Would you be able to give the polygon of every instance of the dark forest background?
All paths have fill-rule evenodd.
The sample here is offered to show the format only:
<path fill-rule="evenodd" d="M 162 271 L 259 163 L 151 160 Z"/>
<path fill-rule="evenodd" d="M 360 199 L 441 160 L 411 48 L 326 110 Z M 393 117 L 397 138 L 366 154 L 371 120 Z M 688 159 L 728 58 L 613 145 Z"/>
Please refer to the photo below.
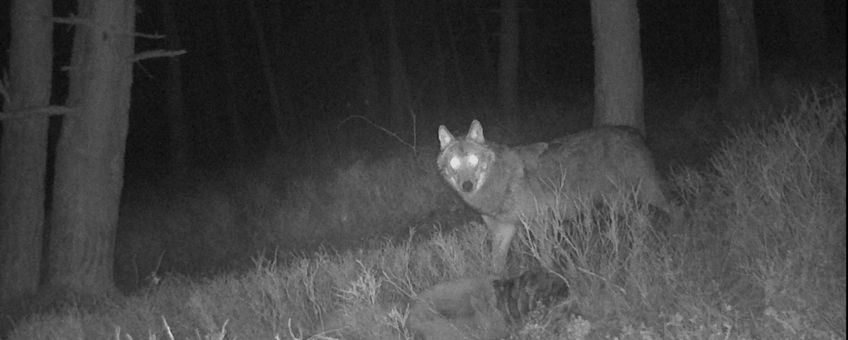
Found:
<path fill-rule="evenodd" d="M 236 155 L 255 157 L 271 150 L 325 150 L 329 148 L 389 146 L 396 141 L 356 119 L 340 126 L 339 122 L 352 115 L 372 116 L 376 124 L 389 125 L 387 23 L 378 1 L 254 1 L 272 62 L 271 68 L 283 111 L 284 135 L 280 136 L 275 123 L 256 35 L 246 1 L 178 1 L 173 3 L 181 47 L 188 52 L 179 58 L 182 75 L 184 110 L 188 122 L 193 164 L 216 168 Z M 422 144 L 434 144 L 436 125 L 465 126 L 471 118 L 485 119 L 496 114 L 498 6 L 497 1 L 399 1 L 396 6 L 399 41 L 410 86 L 411 103 L 418 120 L 416 131 Z M 593 73 L 592 31 L 588 1 L 523 1 L 521 6 L 519 99 L 527 112 L 531 106 L 582 104 L 591 100 Z M 672 94 L 689 97 L 658 100 L 690 103 L 715 94 L 720 48 L 717 1 L 640 1 L 642 51 L 648 97 L 683 80 L 701 88 L 699 93 Z M 826 30 L 815 42 L 795 29 L 804 26 L 804 1 L 756 1 L 755 14 L 764 79 L 777 75 L 794 80 L 808 80 L 844 66 L 845 1 L 822 0 Z M 126 170 L 131 176 L 156 177 L 166 174 L 169 150 L 169 121 L 165 103 L 168 59 L 153 59 L 136 64 Z M 165 34 L 160 1 L 138 1 L 138 32 Z M 68 65 L 71 31 L 58 27 L 55 64 Z M 647 122 L 667 122 L 678 118 L 649 102 L 645 112 Z M 167 48 L 166 40 L 138 38 L 135 49 Z M 61 102 L 65 92 L 61 67 L 56 67 L 55 102 Z M 55 5 L 56 16 L 68 16 L 76 6 L 72 1 L 58 1 Z M 233 110 L 241 120 L 244 136 L 234 136 Z M 0 45 L 8 41 L 8 20 L 2 20 Z M 586 113 L 569 113 L 576 122 L 590 123 Z M 491 117 L 490 126 L 509 121 L 503 117 Z M 0 12 L 8 16 L 8 2 L 3 2 Z M 238 137 L 244 139 L 243 150 L 236 150 Z M 517 126 L 506 126 L 510 130 L 523 131 Z M 539 117 L 534 125 L 551 118 Z M 515 112 L 516 116 L 531 115 L 526 112 Z M 565 127 L 570 131 L 587 127 Z"/>

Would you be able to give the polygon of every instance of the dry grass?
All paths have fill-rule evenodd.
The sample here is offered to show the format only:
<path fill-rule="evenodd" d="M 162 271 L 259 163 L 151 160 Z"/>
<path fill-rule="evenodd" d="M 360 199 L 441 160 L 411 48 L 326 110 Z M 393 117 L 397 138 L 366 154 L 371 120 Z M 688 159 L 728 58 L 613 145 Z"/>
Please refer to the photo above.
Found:
<path fill-rule="evenodd" d="M 526 221 L 520 241 L 514 244 L 510 265 L 513 270 L 539 265 L 558 271 L 571 285 L 575 308 L 572 315 L 543 314 L 515 331 L 514 339 L 754 339 L 845 339 L 846 188 L 845 93 L 810 92 L 786 118 L 762 129 L 742 130 L 725 142 L 706 170 L 679 169 L 672 178 L 687 218 L 678 225 L 670 225 L 662 216 L 636 203 L 628 191 L 607 199 L 601 208 L 563 193 L 584 211 L 576 219 L 564 220 L 553 214 Z M 472 222 L 468 227 L 395 241 L 375 241 L 370 248 L 326 251 L 278 261 L 271 255 L 256 260 L 252 270 L 203 280 L 191 280 L 169 275 L 161 285 L 145 289 L 125 300 L 88 309 L 65 307 L 48 314 L 35 315 L 18 324 L 10 339 L 412 339 L 404 325 L 408 305 L 418 293 L 437 282 L 489 273 L 490 261 L 485 227 Z M 305 242 L 312 237 L 332 237 L 323 230 L 308 230 L 314 223 L 334 223 L 344 225 L 330 231 L 337 237 L 373 237 L 385 227 L 401 228 L 391 223 L 369 228 L 367 222 L 382 219 L 397 224 L 425 209 L 435 210 L 442 195 L 434 173 L 414 173 L 406 161 L 388 159 L 369 163 L 354 163 L 334 174 L 328 182 L 304 179 L 283 186 L 260 181 L 236 195 L 226 194 L 228 204 L 194 203 L 199 207 L 216 207 L 219 217 L 205 220 L 207 224 L 228 220 L 243 224 L 255 243 Z M 389 210 L 381 207 L 407 201 Z"/>

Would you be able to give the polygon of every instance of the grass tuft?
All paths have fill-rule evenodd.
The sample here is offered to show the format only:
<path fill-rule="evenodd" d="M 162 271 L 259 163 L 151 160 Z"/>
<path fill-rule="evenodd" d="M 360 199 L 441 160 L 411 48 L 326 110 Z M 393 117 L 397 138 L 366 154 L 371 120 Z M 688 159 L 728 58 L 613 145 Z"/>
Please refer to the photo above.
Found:
<path fill-rule="evenodd" d="M 672 177 L 685 217 L 674 225 L 634 200 L 635 194 L 625 190 L 600 204 L 563 193 L 579 213 L 575 219 L 546 213 L 524 222 L 518 242 L 514 242 L 510 267 L 516 271 L 541 266 L 555 271 L 569 283 L 572 297 L 567 304 L 530 316 L 513 330 L 513 339 L 754 339 L 844 339 L 846 335 L 846 156 L 845 91 L 819 88 L 801 97 L 792 111 L 768 126 L 738 130 L 713 157 L 706 169 L 679 169 Z M 138 291 L 129 297 L 91 306 L 67 303 L 33 312 L 8 335 L 15 339 L 413 339 L 405 326 L 409 305 L 423 291 L 434 284 L 465 277 L 480 277 L 492 272 L 487 229 L 475 221 L 457 229 L 420 228 L 406 231 L 422 215 L 457 202 L 440 200 L 445 194 L 434 169 L 420 167 L 403 158 L 354 163 L 318 180 L 319 175 L 278 183 L 263 178 L 231 187 L 207 187 L 127 213 L 138 218 L 125 232 L 144 234 L 147 227 L 162 233 L 138 240 L 150 240 L 157 257 L 166 249 L 163 272 L 190 263 L 193 250 L 207 249 L 221 256 L 245 252 L 244 245 L 263 244 L 267 250 L 316 238 L 366 238 L 371 246 L 322 251 L 298 257 L 262 255 L 255 258 L 252 269 L 203 279 L 167 274 L 162 282 Z M 141 257 L 145 248 L 137 244 L 123 262 L 138 264 L 141 274 L 155 267 L 155 262 Z M 399 238 L 374 238 L 383 227 L 403 231 Z M 220 232 L 235 237 L 235 246 L 221 242 Z M 230 224 L 243 226 L 240 236 L 233 236 Z M 159 215 L 167 207 L 181 211 L 170 215 Z M 311 228 L 322 223 L 335 226 L 324 230 Z"/>

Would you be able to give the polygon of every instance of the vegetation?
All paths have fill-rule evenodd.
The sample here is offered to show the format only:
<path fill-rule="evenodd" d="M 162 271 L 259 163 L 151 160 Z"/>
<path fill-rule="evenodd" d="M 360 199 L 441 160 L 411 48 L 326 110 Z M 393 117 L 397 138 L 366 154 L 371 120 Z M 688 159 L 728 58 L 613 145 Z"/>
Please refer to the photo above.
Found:
<path fill-rule="evenodd" d="M 163 198 L 129 199 L 125 216 L 136 224 L 125 228 L 121 247 L 134 248 L 122 261 L 140 273 L 122 283 L 127 288 L 142 288 L 130 297 L 89 303 L 77 296 L 19 321 L 9 338 L 13 339 L 411 339 L 403 326 L 408 303 L 430 285 L 455 278 L 485 274 L 490 267 L 486 227 L 474 222 L 462 228 L 438 230 L 425 226 L 409 233 L 397 224 L 433 220 L 428 214 L 460 216 L 458 203 L 441 184 L 425 150 L 419 155 L 353 161 L 335 170 L 283 184 L 260 180 L 222 187 L 241 187 L 233 192 L 207 187 L 183 196 Z M 840 89 L 811 91 L 777 119 L 732 133 L 702 169 L 682 168 L 671 174 L 673 186 L 685 211 L 685 222 L 675 226 L 631 200 L 631 192 L 608 198 L 602 208 L 575 198 L 585 209 L 579 218 L 567 222 L 549 215 L 526 223 L 510 266 L 516 270 L 538 265 L 560 272 L 573 289 L 566 313 L 555 309 L 515 330 L 516 339 L 573 339 L 614 337 L 630 339 L 837 339 L 846 337 L 846 163 L 845 92 Z M 167 273 L 186 269 L 204 258 L 213 263 L 249 251 L 248 246 L 285 247 L 323 238 L 331 246 L 333 238 L 364 238 L 360 248 L 321 251 L 290 258 L 270 251 L 257 257 L 250 270 L 200 279 Z M 149 273 L 163 281 L 150 285 L 140 277 Z M 269 179 L 254 172 L 232 177 Z M 403 229 L 403 237 L 375 239 L 377 235 L 396 235 Z"/>

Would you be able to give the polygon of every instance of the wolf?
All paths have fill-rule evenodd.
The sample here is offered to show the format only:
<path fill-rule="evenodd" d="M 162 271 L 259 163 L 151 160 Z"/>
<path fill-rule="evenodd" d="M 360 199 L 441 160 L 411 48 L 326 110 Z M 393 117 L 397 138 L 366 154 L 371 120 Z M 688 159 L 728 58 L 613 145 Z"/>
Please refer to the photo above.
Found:
<path fill-rule="evenodd" d="M 521 323 L 531 312 L 543 310 L 569 298 L 569 287 L 564 279 L 555 274 L 539 269 L 526 271 L 519 276 L 503 279 L 487 276 L 461 279 L 438 284 L 419 294 L 410 310 L 406 326 L 414 334 L 416 339 L 434 340 L 465 339 L 499 339 L 509 335 L 510 328 Z"/>
<path fill-rule="evenodd" d="M 576 213 L 574 206 L 561 197 L 583 195 L 599 201 L 604 195 L 616 192 L 624 186 L 638 187 L 638 200 L 662 211 L 672 220 L 676 220 L 677 210 L 662 190 L 663 181 L 656 171 L 652 156 L 638 130 L 623 126 L 601 126 L 546 142 L 510 147 L 488 141 L 484 138 L 482 126 L 479 121 L 473 120 L 466 136 L 454 137 L 443 124 L 438 130 L 441 151 L 437 160 L 437 166 L 446 181 L 468 205 L 480 213 L 490 232 L 495 270 L 501 272 L 506 270 L 508 250 L 522 218 L 528 218 L 540 213 L 555 211 L 565 218 L 573 218 Z"/>

